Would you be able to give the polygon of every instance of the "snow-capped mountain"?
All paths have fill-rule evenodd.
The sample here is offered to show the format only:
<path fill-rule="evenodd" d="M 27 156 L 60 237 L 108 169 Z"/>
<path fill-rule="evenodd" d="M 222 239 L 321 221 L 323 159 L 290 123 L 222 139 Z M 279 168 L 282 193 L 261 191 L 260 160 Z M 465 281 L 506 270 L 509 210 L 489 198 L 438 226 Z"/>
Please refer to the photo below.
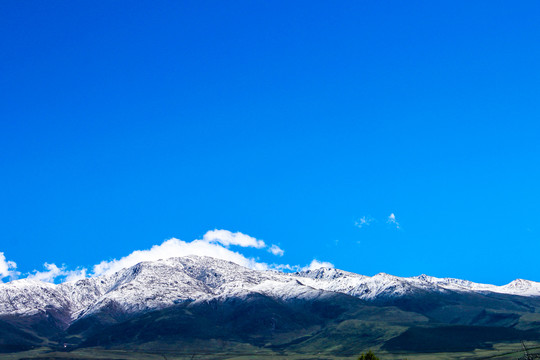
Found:
<path fill-rule="evenodd" d="M 419 290 L 435 291 L 439 292 L 447 290 L 466 292 L 483 293 L 489 292 L 512 295 L 527 296 L 540 296 L 540 282 L 518 279 L 506 285 L 499 286 L 477 283 L 465 280 L 450 278 L 438 278 L 424 275 L 406 278 L 380 273 L 372 277 L 365 276 L 336 269 L 324 268 L 304 271 L 295 274 L 296 276 L 309 279 L 305 283 L 316 288 L 343 293 L 367 300 L 374 299 L 381 296 L 398 297 Z"/>
<path fill-rule="evenodd" d="M 533 297 L 540 296 L 540 283 L 520 279 L 503 286 L 480 284 L 458 279 L 436 278 L 424 275 L 407 278 L 398 277 L 382 273 L 370 277 L 331 268 L 323 268 L 292 273 L 252 270 L 227 261 L 206 257 L 189 256 L 178 258 L 172 258 L 151 262 L 143 262 L 113 274 L 54 285 L 30 279 L 17 280 L 0 284 L 0 315 L 32 315 L 52 309 L 62 311 L 71 322 L 111 307 L 128 314 L 166 308 L 180 303 L 209 301 L 213 299 L 244 298 L 251 294 L 259 294 L 282 300 L 301 299 L 314 299 L 334 293 L 341 293 L 368 301 L 384 298 L 398 298 L 420 291 L 443 293 L 448 292 L 495 293 Z"/>

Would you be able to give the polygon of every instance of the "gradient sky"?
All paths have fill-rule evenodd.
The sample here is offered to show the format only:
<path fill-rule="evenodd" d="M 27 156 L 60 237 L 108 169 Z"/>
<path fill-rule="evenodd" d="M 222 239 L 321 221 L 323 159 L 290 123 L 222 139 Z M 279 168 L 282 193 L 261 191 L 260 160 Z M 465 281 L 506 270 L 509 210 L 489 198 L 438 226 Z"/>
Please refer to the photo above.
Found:
<path fill-rule="evenodd" d="M 252 1 L 216 2 L 184 1 L 0 1 L 0 250 L 24 275 L 47 262 L 74 268 L 124 256 L 174 237 L 187 241 L 201 238 L 209 229 L 239 231 L 285 249 L 281 263 L 306 265 L 314 258 L 334 263 L 336 267 L 368 275 L 384 272 L 402 276 L 425 274 L 499 284 L 518 278 L 540 281 L 540 158 L 540 3 L 535 1 L 368 1 L 335 2 L 309 1 Z M 275 262 L 270 253 L 248 248 L 244 254 Z"/>

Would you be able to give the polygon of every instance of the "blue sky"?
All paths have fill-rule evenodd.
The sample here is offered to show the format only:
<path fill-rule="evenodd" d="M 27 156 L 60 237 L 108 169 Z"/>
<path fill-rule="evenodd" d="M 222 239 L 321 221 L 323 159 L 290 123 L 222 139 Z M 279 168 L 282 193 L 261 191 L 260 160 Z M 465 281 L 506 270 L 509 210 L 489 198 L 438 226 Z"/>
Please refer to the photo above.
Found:
<path fill-rule="evenodd" d="M 124 1 L 90 3 L 63 1 L 34 2 L 4 1 L 0 4 L 0 249 L 22 275 L 51 262 L 71 269 L 86 267 L 156 245 L 173 236 L 189 242 L 216 228 L 239 232 L 278 246 L 286 252 L 281 258 L 252 247 L 237 250 L 266 263 L 307 264 L 316 259 L 332 262 L 336 267 L 368 275 L 385 272 L 401 276 L 424 274 L 500 284 L 519 278 L 540 281 L 539 160 L 540 30 L 537 23 L 540 4 L 532 1 L 420 2 L 272 2 L 252 1 L 227 3 Z M 392 213 L 399 226 L 388 221 Z"/>

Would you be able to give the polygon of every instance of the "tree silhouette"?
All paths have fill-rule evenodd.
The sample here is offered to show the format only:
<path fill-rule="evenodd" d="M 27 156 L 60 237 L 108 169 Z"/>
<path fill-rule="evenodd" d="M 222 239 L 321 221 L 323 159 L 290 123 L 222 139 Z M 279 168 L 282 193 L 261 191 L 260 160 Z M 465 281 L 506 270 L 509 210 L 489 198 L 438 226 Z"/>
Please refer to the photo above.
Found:
<path fill-rule="evenodd" d="M 358 360 L 379 360 L 379 359 L 371 350 L 366 353 L 362 353 Z"/>

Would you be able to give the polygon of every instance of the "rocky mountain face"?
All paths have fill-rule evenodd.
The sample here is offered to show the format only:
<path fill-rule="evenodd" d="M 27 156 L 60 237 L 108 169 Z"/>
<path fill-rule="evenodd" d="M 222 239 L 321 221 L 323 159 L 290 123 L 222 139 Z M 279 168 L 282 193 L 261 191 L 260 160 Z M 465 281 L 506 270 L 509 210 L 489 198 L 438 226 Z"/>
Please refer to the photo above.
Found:
<path fill-rule="evenodd" d="M 220 339 L 228 344 L 243 344 L 271 349 L 302 351 L 317 348 L 335 337 L 337 332 L 349 331 L 360 345 L 400 347 L 399 336 L 425 336 L 417 327 L 466 326 L 485 326 L 503 331 L 496 339 L 509 340 L 536 337 L 540 322 L 537 311 L 540 307 L 540 283 L 524 280 L 516 280 L 505 286 L 481 284 L 455 279 L 440 279 L 424 275 L 408 278 L 403 278 L 381 273 L 370 277 L 330 268 L 288 273 L 252 270 L 229 262 L 208 257 L 189 256 L 141 263 L 113 274 L 54 285 L 27 279 L 0 284 L 0 350 L 9 351 L 41 345 L 53 346 L 68 342 L 72 347 L 106 345 L 120 347 L 129 344 L 163 343 L 188 347 Z M 471 347 L 483 346 L 486 340 L 479 341 Z"/>

